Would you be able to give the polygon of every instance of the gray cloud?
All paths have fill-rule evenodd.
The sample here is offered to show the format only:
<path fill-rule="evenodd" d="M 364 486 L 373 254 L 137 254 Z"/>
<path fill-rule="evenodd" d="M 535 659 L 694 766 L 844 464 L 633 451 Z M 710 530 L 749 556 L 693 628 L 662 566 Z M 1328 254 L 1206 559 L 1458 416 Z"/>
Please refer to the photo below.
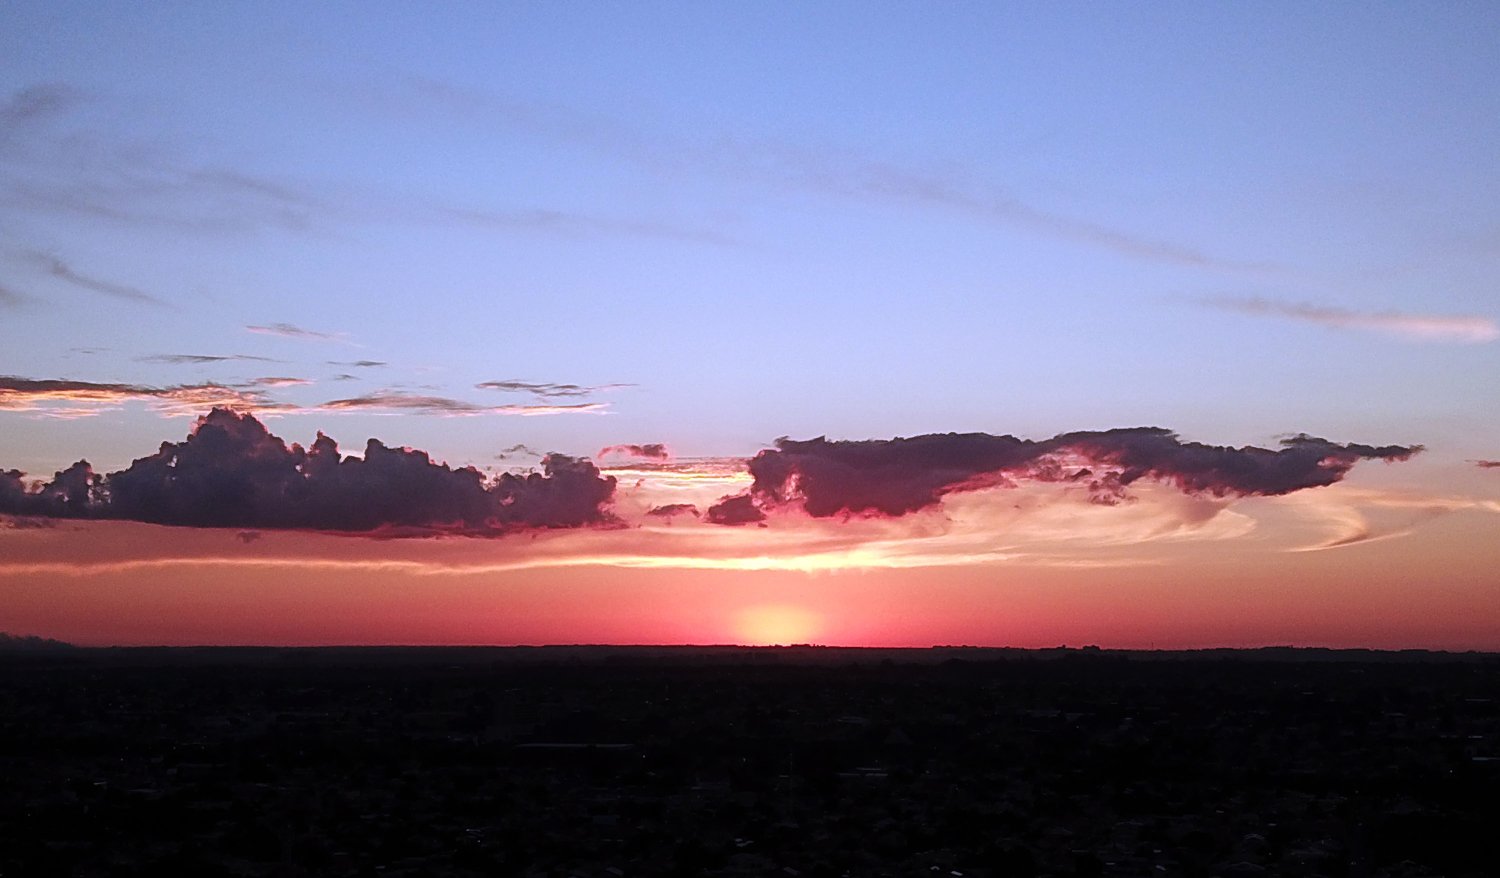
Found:
<path fill-rule="evenodd" d="M 135 287 L 108 281 L 78 271 L 56 255 L 34 250 L 21 250 L 20 254 L 24 260 L 41 269 L 48 275 L 76 287 L 92 292 L 128 301 L 158 306 L 166 306 L 164 301 Z"/>
<path fill-rule="evenodd" d="M 397 391 L 387 390 L 352 398 L 333 400 L 325 403 L 318 408 L 327 411 L 355 411 L 359 410 L 398 411 L 449 416 L 498 415 L 537 416 L 567 414 L 599 414 L 607 410 L 608 404 L 603 403 L 516 405 L 486 406 L 445 397 L 413 394 Z"/>
<path fill-rule="evenodd" d="M 244 329 L 253 333 L 305 340 L 322 341 L 335 341 L 342 342 L 346 341 L 344 333 L 331 333 L 315 331 L 302 328 L 289 323 L 282 322 L 266 325 L 247 325 Z"/>
<path fill-rule="evenodd" d="M 587 386 L 568 383 L 547 383 L 529 382 L 513 379 L 499 381 L 488 381 L 477 384 L 475 388 L 508 392 L 530 393 L 535 396 L 545 398 L 562 398 L 587 396 L 600 392 L 631 387 L 636 385 L 625 383 L 615 383 Z"/>
<path fill-rule="evenodd" d="M 3 129 L 62 114 L 80 102 L 82 97 L 76 89 L 62 83 L 40 83 L 20 89 L 0 102 L 0 136 L 3 136 Z"/>
<path fill-rule="evenodd" d="M 153 363 L 175 365 L 199 365 L 233 361 L 264 362 L 280 362 L 269 358 L 260 356 L 239 354 L 225 355 L 171 354 L 161 354 L 138 357 L 134 359 L 138 362 Z"/>
<path fill-rule="evenodd" d="M 432 461 L 427 453 L 409 448 L 390 448 L 372 437 L 360 457 L 342 455 L 333 439 L 321 433 L 307 449 L 275 437 L 254 416 L 217 408 L 201 418 L 184 442 L 163 442 L 156 453 L 136 459 L 127 469 L 101 476 L 84 460 L 56 474 L 51 481 L 27 486 L 18 470 L 0 471 L 0 514 L 137 521 L 192 527 L 305 529 L 385 536 L 447 534 L 494 536 L 529 528 L 567 528 L 614 524 L 609 509 L 617 484 L 588 461 L 552 453 L 542 458 L 542 473 L 502 474 L 489 481 L 473 467 L 457 469 Z M 239 538 L 248 544 L 256 531 L 241 530 Z"/>

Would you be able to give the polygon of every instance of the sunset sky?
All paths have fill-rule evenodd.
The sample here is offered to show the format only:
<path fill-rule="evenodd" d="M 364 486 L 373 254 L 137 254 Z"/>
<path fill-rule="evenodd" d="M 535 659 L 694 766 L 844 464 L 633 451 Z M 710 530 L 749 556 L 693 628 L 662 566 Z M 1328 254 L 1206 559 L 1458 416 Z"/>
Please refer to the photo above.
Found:
<path fill-rule="evenodd" d="M 20 0 L 0 8 L 0 631 L 95 644 L 778 643 L 1162 647 L 1302 645 L 1500 649 L 1500 12 L 1495 4 L 643 3 L 117 3 Z"/>

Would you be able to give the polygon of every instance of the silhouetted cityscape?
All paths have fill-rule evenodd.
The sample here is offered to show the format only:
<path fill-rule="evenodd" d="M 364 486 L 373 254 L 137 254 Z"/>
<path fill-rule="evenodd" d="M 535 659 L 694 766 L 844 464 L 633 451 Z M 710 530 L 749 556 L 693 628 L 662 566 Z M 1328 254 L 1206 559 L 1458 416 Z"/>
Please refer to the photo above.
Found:
<path fill-rule="evenodd" d="M 1476 876 L 1493 874 L 1500 756 L 1500 662 L 1495 656 L 1287 650 L 1131 654 L 1098 650 L 855 650 L 815 648 L 219 649 L 76 650 L 18 641 L 0 663 L 0 875 L 134 875 L 917 876 Z"/>

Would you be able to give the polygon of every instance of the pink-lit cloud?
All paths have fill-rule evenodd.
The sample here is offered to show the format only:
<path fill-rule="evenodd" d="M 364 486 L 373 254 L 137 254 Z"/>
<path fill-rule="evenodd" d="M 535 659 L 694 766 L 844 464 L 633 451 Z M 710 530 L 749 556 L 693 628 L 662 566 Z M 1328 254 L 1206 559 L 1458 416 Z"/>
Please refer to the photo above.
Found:
<path fill-rule="evenodd" d="M 1435 315 L 1406 313 L 1394 311 L 1364 312 L 1335 307 L 1285 302 L 1255 297 L 1242 298 L 1224 298 L 1205 300 L 1205 305 L 1256 316 L 1281 318 L 1319 324 L 1341 329 L 1369 330 L 1416 340 L 1467 343 L 1482 343 L 1500 339 L 1500 325 L 1492 318 L 1473 315 Z"/>
<path fill-rule="evenodd" d="M 146 402 L 158 413 L 175 416 L 197 414 L 207 408 L 225 406 L 243 410 L 274 411 L 285 408 L 257 390 L 231 387 L 212 383 L 168 386 L 162 387 L 122 383 L 107 383 L 60 379 L 31 379 L 14 376 L 0 376 L 0 411 L 33 412 L 44 417 L 65 418 L 82 417 L 129 402 Z"/>

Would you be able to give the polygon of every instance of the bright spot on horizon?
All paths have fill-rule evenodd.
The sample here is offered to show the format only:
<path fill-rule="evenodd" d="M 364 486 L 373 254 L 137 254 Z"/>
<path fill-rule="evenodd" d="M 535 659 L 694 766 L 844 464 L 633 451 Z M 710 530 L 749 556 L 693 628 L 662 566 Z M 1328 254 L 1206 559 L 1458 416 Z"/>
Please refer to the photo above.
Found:
<path fill-rule="evenodd" d="M 760 605 L 741 610 L 736 617 L 735 634 L 743 645 L 764 646 L 810 643 L 822 628 L 820 617 L 812 611 L 802 607 L 786 605 Z"/>

